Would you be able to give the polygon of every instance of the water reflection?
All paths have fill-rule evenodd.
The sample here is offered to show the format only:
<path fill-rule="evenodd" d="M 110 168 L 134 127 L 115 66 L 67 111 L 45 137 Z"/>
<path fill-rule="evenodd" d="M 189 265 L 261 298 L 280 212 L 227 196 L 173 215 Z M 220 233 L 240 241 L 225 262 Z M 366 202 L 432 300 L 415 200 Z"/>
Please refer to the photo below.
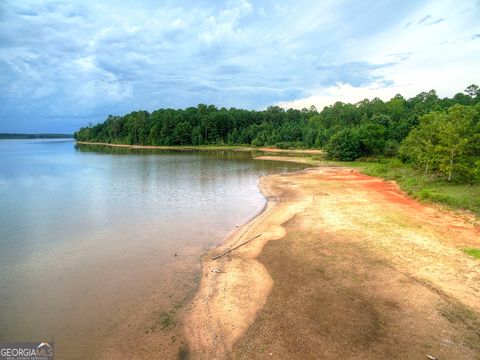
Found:
<path fill-rule="evenodd" d="M 264 200 L 257 187 L 258 176 L 266 173 L 300 169 L 299 164 L 251 161 L 252 153 L 225 151 L 188 151 L 146 150 L 92 146 L 76 146 L 70 141 L 23 140 L 19 141 L 0 141 L 0 196 L 2 209 L 0 216 L 0 340 L 18 341 L 36 339 L 54 339 L 62 358 L 76 358 L 82 347 L 109 336 L 121 320 L 132 315 L 135 303 L 147 307 L 152 288 L 168 293 L 182 280 L 179 276 L 191 276 L 202 252 L 207 248 L 218 244 L 230 230 L 250 217 L 263 206 Z M 173 253 L 182 254 L 182 272 L 175 267 Z"/>

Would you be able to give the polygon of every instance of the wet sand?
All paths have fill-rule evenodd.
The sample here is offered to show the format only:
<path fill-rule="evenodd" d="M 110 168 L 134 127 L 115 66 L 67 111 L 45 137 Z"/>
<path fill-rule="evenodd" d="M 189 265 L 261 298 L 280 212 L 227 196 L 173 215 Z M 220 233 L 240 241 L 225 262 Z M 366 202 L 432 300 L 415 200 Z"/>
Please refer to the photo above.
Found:
<path fill-rule="evenodd" d="M 367 176 L 349 168 L 322 166 L 294 173 L 265 176 L 261 178 L 260 187 L 268 202 L 263 212 L 231 235 L 223 245 L 204 254 L 202 261 L 202 276 L 198 290 L 192 302 L 181 313 L 188 349 L 182 353 L 182 358 L 206 359 L 428 359 L 427 355 L 441 359 L 480 359 L 480 262 L 460 251 L 464 247 L 480 247 L 480 230 L 473 217 L 421 204 L 403 194 L 394 183 Z M 217 259 L 212 258 L 240 246 Z"/>
<path fill-rule="evenodd" d="M 20 140 L 10 141 L 1 148 L 3 168 L 11 169 L 4 175 L 1 222 L 0 282 L 2 289 L 0 300 L 0 341 L 46 341 L 55 343 L 55 354 L 59 359 L 176 358 L 187 345 L 183 338 L 181 309 L 194 295 L 200 279 L 200 258 L 205 251 L 223 242 L 229 232 L 251 219 L 266 202 L 257 185 L 258 175 L 303 169 L 301 165 L 252 161 L 250 152 L 217 151 L 191 152 L 151 152 L 93 147 L 73 147 L 71 141 Z"/>

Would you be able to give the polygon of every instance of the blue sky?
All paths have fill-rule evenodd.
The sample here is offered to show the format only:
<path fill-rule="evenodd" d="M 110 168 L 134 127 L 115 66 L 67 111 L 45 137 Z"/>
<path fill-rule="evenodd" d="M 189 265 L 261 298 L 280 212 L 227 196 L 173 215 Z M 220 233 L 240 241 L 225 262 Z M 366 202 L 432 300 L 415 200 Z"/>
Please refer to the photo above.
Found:
<path fill-rule="evenodd" d="M 480 1 L 302 1 L 255 1 L 251 0 L 219 1 L 89 1 L 0 1 L 0 132 L 71 132 L 87 123 L 101 121 L 109 114 L 120 114 L 139 109 L 152 110 L 162 107 L 182 108 L 203 103 L 260 110 L 270 105 L 301 108 L 316 105 L 319 109 L 338 100 L 353 102 L 377 96 L 386 100 L 398 93 L 408 97 L 433 88 L 442 96 L 450 96 L 465 89 L 471 83 L 480 83 Z"/>

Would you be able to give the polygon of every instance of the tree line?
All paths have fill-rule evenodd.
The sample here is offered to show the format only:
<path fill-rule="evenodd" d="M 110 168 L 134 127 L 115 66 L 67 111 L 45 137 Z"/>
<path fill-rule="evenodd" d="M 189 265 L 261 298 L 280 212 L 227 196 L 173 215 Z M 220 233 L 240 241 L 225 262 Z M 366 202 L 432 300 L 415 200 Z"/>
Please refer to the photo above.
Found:
<path fill-rule="evenodd" d="M 434 90 L 422 92 L 409 100 L 398 94 L 387 102 L 377 98 L 370 100 L 366 99 L 355 104 L 338 102 L 319 111 L 314 107 L 301 110 L 290 109 L 286 110 L 275 105 L 262 111 L 252 111 L 233 108 L 227 109 L 204 104 L 184 109 L 160 109 L 152 112 L 136 111 L 123 116 L 110 116 L 102 123 L 84 127 L 75 133 L 75 138 L 80 141 L 146 145 L 235 145 L 276 146 L 280 148 L 323 148 L 331 159 L 347 161 L 370 157 L 399 157 L 404 161 L 425 168 L 425 172 L 436 171 L 443 173 L 450 179 L 454 176 L 469 180 L 478 178 L 480 129 L 479 117 L 480 111 L 480 88 L 476 85 L 471 85 L 462 93 L 458 93 L 451 98 L 440 98 Z"/>

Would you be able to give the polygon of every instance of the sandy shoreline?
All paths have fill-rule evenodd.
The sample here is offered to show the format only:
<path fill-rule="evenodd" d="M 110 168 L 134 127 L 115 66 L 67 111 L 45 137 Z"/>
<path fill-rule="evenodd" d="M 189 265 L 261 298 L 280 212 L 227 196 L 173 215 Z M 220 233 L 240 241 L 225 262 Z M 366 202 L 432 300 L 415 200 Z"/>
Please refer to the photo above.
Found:
<path fill-rule="evenodd" d="M 480 359 L 480 262 L 461 252 L 462 247 L 480 247 L 480 229 L 473 218 L 418 203 L 401 192 L 396 184 L 361 174 L 358 170 L 325 164 L 307 157 L 279 156 L 257 156 L 257 160 L 291 161 L 314 166 L 297 172 L 270 175 L 259 178 L 259 189 L 267 200 L 263 209 L 245 224 L 234 229 L 220 246 L 206 252 L 201 258 L 201 276 L 196 291 L 183 300 L 177 299 L 182 305 L 171 314 L 175 326 L 164 328 L 154 335 L 148 335 L 145 347 L 162 348 L 163 357 L 186 359 L 397 359 L 425 359 L 428 355 L 438 359 Z M 101 144 L 128 148 L 169 149 L 173 147 L 153 147 Z M 103 358 L 108 359 L 120 356 L 119 352 L 108 352 Z M 125 338 L 135 333 L 125 329 Z M 242 151 L 260 150 L 243 148 Z"/>
<path fill-rule="evenodd" d="M 203 256 L 201 282 L 195 297 L 185 310 L 183 322 L 191 359 L 270 358 L 314 359 L 321 355 L 324 359 L 349 358 L 353 359 L 424 358 L 426 353 L 443 358 L 470 359 L 480 355 L 480 335 L 478 331 L 480 308 L 480 267 L 477 261 L 462 253 L 460 247 L 480 246 L 480 230 L 465 218 L 431 207 L 420 204 L 402 194 L 394 184 L 366 176 L 348 168 L 334 167 L 318 167 L 292 173 L 265 176 L 260 179 L 260 189 L 268 200 L 265 209 L 257 216 L 231 234 L 224 244 Z M 245 245 L 217 259 L 213 257 L 250 240 Z"/>
<path fill-rule="evenodd" d="M 268 153 L 276 153 L 295 154 L 299 155 L 303 154 L 308 155 L 323 155 L 323 150 L 309 149 L 304 150 L 298 149 L 281 149 L 266 147 L 257 148 L 259 147 L 235 146 L 217 146 L 213 145 L 199 146 L 161 146 L 139 145 L 115 144 L 110 143 L 92 142 L 76 141 L 77 144 L 89 145 L 93 145 L 134 149 L 164 150 L 202 151 L 215 150 L 247 151 L 256 151 Z"/>
<path fill-rule="evenodd" d="M 267 296 L 273 285 L 266 269 L 255 259 L 261 251 L 263 246 L 269 241 L 282 238 L 285 234 L 281 224 L 289 220 L 301 208 L 285 202 L 279 203 L 280 194 L 273 188 L 267 184 L 270 180 L 270 176 L 260 177 L 259 188 L 267 200 L 265 206 L 256 216 L 229 236 L 223 244 L 205 254 L 202 260 L 202 279 L 197 294 L 187 310 L 186 331 L 189 346 L 194 358 L 224 359 L 232 348 L 233 343 L 245 332 L 252 323 L 258 310 L 264 305 Z M 217 259 L 213 258 L 239 245 L 233 258 L 229 253 Z M 250 291 L 248 284 L 255 284 L 255 291 Z M 275 218 L 275 222 L 269 222 L 270 218 Z M 237 290 L 232 292 L 232 288 Z"/>

